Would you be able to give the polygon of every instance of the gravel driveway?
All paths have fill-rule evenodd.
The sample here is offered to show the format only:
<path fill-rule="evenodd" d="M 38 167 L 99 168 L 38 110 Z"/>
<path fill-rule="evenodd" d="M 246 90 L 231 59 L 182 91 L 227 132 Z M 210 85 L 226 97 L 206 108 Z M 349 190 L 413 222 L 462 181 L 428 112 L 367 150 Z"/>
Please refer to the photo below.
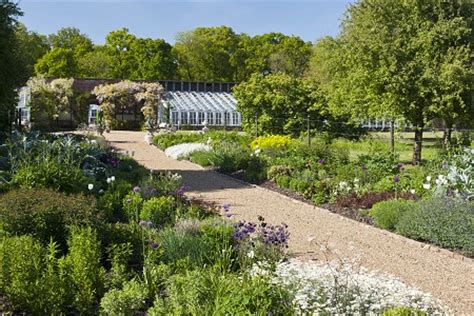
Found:
<path fill-rule="evenodd" d="M 205 169 L 195 164 L 185 161 L 178 161 L 165 156 L 163 152 L 155 147 L 145 144 L 143 132 L 114 131 L 105 135 L 111 145 L 122 151 L 133 152 L 136 160 L 150 169 L 175 171 L 182 175 L 184 183 L 190 187 L 188 195 L 221 204 L 229 203 L 236 219 L 242 219 L 255 221 L 260 214 L 269 222 L 276 224 L 283 222 L 289 225 L 290 235 L 290 250 L 292 255 L 319 260 L 326 260 L 330 257 L 350 258 L 357 261 L 363 266 L 369 269 L 387 272 L 398 276 L 406 283 L 415 285 L 423 291 L 431 293 L 453 309 L 457 315 L 474 315 L 474 261 L 454 253 L 408 239 L 340 216 L 320 208 L 293 200 L 277 193 L 256 186 L 243 183 L 226 176 Z M 321 244 L 332 250 L 329 255 L 321 250 Z M 309 236 L 314 236 L 314 241 L 308 242 Z"/>

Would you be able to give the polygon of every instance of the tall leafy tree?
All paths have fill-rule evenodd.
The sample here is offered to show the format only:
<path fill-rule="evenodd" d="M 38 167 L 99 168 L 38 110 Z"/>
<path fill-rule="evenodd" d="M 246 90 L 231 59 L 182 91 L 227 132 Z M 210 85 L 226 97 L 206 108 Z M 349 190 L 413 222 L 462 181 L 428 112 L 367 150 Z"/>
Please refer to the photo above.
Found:
<path fill-rule="evenodd" d="M 90 38 L 86 35 L 82 33 L 79 29 L 72 27 L 67 27 L 59 30 L 56 34 L 52 34 L 48 37 L 50 44 L 53 48 L 60 48 L 69 49 L 73 51 L 77 57 L 93 50 L 93 44 Z"/>
<path fill-rule="evenodd" d="M 402 116 L 415 127 L 415 137 L 413 155 L 413 164 L 421 163 L 423 129 L 429 121 L 450 111 L 443 111 L 443 107 L 450 103 L 451 110 L 455 109 L 446 97 L 452 92 L 454 83 L 454 90 L 467 92 L 471 89 L 466 83 L 472 70 L 463 59 L 461 54 L 450 53 L 464 50 L 472 56 L 472 48 L 469 43 L 472 39 L 472 29 L 462 9 L 468 7 L 461 1 L 432 1 L 410 0 L 396 2 L 388 0 L 363 0 L 350 6 L 342 25 L 342 32 L 337 41 L 337 47 L 330 62 L 331 70 L 330 106 L 335 113 L 350 114 L 354 117 L 358 118 L 367 113 L 383 117 L 393 117 Z M 464 65 L 457 67 L 468 71 L 462 75 L 463 80 L 443 80 L 442 72 L 454 65 Z M 464 99 L 463 104 L 455 108 L 462 111 L 467 106 Z"/>
<path fill-rule="evenodd" d="M 111 74 L 112 60 L 110 56 L 104 46 L 98 46 L 96 45 L 92 51 L 88 52 L 82 56 L 78 57 L 77 63 L 79 75 L 77 76 L 84 78 L 111 78 Z"/>
<path fill-rule="evenodd" d="M 47 37 L 38 33 L 30 31 L 22 24 L 18 23 L 15 29 L 15 34 L 18 44 L 19 56 L 22 60 L 23 65 L 26 67 L 26 72 L 24 73 L 23 80 L 25 83 L 34 73 L 34 66 L 38 60 L 48 52 L 50 48 Z"/>
<path fill-rule="evenodd" d="M 23 14 L 16 4 L 10 1 L 2 1 L 0 4 L 0 131 L 6 131 L 9 126 L 9 116 L 15 108 L 16 94 L 15 90 L 21 83 L 25 70 L 19 56 L 19 47 L 18 42 L 15 36 L 15 29 L 17 22 L 17 18 Z"/>
<path fill-rule="evenodd" d="M 256 123 L 258 118 L 258 133 L 283 134 L 292 134 L 297 135 L 306 129 L 306 125 L 305 121 L 309 115 L 313 119 L 320 118 L 318 111 L 312 111 L 313 105 L 318 101 L 314 92 L 316 88 L 308 82 L 302 80 L 283 73 L 278 73 L 265 76 L 258 74 L 253 74 L 250 79 L 234 87 L 234 94 L 238 102 L 238 110 L 243 114 L 243 128 L 252 133 L 256 130 Z"/>
<path fill-rule="evenodd" d="M 176 64 L 172 52 L 172 46 L 161 39 L 139 38 L 132 34 L 130 34 L 128 29 L 124 28 L 112 32 L 108 34 L 106 40 L 105 51 L 109 57 L 110 65 L 109 63 L 110 76 L 114 78 L 136 80 L 145 80 L 174 79 L 176 75 Z"/>
<path fill-rule="evenodd" d="M 79 73 L 77 61 L 75 53 L 72 49 L 64 48 L 54 48 L 39 59 L 35 66 L 35 70 L 37 74 L 47 77 L 62 78 L 69 78 L 76 77 Z"/>
<path fill-rule="evenodd" d="M 294 76 L 302 76 L 306 71 L 312 51 L 312 47 L 311 43 L 307 42 L 296 36 L 290 36 L 280 33 L 266 33 L 268 34 L 259 35 L 252 37 L 241 35 L 240 48 L 240 54 L 244 59 L 243 64 L 238 65 L 239 80 L 246 80 L 252 73 L 266 74 L 282 72 Z"/>
<path fill-rule="evenodd" d="M 177 36 L 174 48 L 178 64 L 178 72 L 181 79 L 188 80 L 213 81 L 236 81 L 236 58 L 239 46 L 239 37 L 230 27 L 224 26 L 219 27 L 197 28 L 192 31 L 179 33 Z"/>
<path fill-rule="evenodd" d="M 130 34 L 128 28 L 123 28 L 110 32 L 106 37 L 106 45 L 107 53 L 111 59 L 110 74 L 113 78 L 122 79 L 131 79 L 136 66 L 132 50 L 133 43 L 137 40 L 136 36 Z"/>
<path fill-rule="evenodd" d="M 176 65 L 175 60 L 172 54 L 172 46 L 162 39 L 138 38 L 132 44 L 131 49 L 136 65 L 132 74 L 131 79 L 145 80 L 174 79 L 176 75 Z"/>

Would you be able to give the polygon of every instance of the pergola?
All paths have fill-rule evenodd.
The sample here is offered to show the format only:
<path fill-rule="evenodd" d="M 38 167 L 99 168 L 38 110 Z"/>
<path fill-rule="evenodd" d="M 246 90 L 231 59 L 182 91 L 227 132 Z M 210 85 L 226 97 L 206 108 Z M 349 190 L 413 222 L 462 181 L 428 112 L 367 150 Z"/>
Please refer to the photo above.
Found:
<path fill-rule="evenodd" d="M 170 111 L 170 121 L 173 126 L 181 126 L 185 125 L 196 126 L 204 125 L 215 126 L 222 126 L 237 127 L 241 126 L 241 114 L 236 109 L 237 102 L 230 92 L 211 92 L 181 91 L 170 91 L 166 94 L 166 98 Z"/>

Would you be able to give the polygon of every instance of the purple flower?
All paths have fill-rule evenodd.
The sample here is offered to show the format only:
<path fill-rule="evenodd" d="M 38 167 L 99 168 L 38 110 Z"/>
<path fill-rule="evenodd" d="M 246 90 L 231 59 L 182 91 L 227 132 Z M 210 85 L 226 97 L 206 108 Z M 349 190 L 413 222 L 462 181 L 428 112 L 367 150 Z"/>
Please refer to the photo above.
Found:
<path fill-rule="evenodd" d="M 128 202 L 126 203 L 131 203 L 132 201 L 131 197 L 130 199 L 129 197 L 126 201 Z"/>
<path fill-rule="evenodd" d="M 133 189 L 133 192 L 137 193 L 141 192 L 141 188 L 139 186 L 135 186 Z"/>
<path fill-rule="evenodd" d="M 148 222 L 143 220 L 140 220 L 139 223 L 140 226 L 144 227 L 148 225 Z"/>
<path fill-rule="evenodd" d="M 400 180 L 399 176 L 397 174 L 396 177 L 395 175 L 393 179 L 394 183 L 398 183 Z"/>
<path fill-rule="evenodd" d="M 230 209 L 230 204 L 226 203 L 224 204 L 222 205 L 224 206 L 222 206 L 225 212 L 228 212 Z"/>
<path fill-rule="evenodd" d="M 158 248 L 159 246 L 159 244 L 154 242 L 153 241 L 150 245 L 150 248 L 154 250 Z"/>
<path fill-rule="evenodd" d="M 323 165 L 325 162 L 325 160 L 323 159 L 319 159 L 318 162 L 318 164 Z"/>
<path fill-rule="evenodd" d="M 183 195 L 188 189 L 188 187 L 184 185 L 182 186 L 176 190 L 176 194 L 179 195 Z"/>
<path fill-rule="evenodd" d="M 226 212 L 225 215 L 227 218 L 230 218 L 234 216 L 234 214 L 232 213 Z"/>

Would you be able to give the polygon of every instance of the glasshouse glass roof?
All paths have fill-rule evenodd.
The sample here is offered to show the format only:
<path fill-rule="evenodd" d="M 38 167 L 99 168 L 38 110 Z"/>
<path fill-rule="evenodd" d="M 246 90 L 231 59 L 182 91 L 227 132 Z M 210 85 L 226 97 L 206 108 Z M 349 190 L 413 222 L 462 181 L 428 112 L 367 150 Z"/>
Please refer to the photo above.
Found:
<path fill-rule="evenodd" d="M 237 103 L 236 99 L 228 92 L 194 92 L 171 91 L 167 93 L 167 100 L 172 112 L 235 112 Z"/>

